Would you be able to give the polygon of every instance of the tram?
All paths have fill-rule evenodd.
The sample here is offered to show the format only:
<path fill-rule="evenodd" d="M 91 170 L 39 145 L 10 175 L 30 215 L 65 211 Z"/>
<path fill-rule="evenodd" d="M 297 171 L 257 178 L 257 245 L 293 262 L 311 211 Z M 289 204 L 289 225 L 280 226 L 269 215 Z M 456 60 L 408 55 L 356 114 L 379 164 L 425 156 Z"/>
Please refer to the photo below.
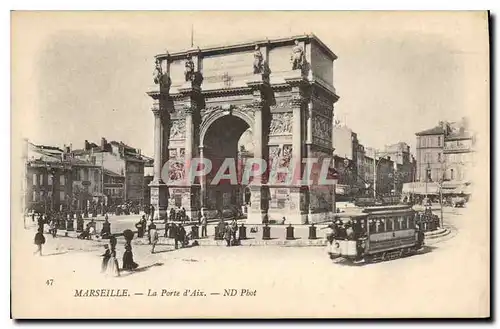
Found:
<path fill-rule="evenodd" d="M 424 232 L 418 225 L 416 213 L 411 207 L 405 205 L 401 206 L 382 206 L 365 208 L 361 213 L 339 216 L 330 227 L 331 231 L 328 235 L 328 253 L 331 259 L 341 257 L 349 260 L 371 262 L 388 260 L 411 255 L 424 246 Z"/>

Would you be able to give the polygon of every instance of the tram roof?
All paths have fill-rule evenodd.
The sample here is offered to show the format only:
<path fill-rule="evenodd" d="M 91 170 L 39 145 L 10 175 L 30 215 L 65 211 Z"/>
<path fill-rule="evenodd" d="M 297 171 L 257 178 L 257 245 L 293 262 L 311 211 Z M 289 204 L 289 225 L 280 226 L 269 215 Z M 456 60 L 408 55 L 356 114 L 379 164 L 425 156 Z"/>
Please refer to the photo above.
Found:
<path fill-rule="evenodd" d="M 368 207 L 363 209 L 364 214 L 365 213 L 368 213 L 390 211 L 396 211 L 407 210 L 407 211 L 412 209 L 411 206 L 405 205 L 390 205 L 386 206 L 382 206 Z"/>

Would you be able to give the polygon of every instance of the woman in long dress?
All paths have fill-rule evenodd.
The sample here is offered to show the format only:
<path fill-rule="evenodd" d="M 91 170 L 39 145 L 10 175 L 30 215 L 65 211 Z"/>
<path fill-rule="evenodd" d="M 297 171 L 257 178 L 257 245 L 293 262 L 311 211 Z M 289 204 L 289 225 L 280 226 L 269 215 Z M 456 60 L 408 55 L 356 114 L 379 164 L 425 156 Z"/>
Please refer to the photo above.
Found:
<path fill-rule="evenodd" d="M 117 242 L 115 237 L 111 235 L 110 242 L 110 258 L 109 258 L 106 270 L 106 274 L 110 276 L 114 276 L 116 277 L 120 276 L 120 274 L 118 262 L 116 256 L 116 244 Z"/>
<path fill-rule="evenodd" d="M 125 244 L 125 251 L 123 255 L 123 269 L 126 270 L 135 270 L 138 266 L 138 264 L 134 262 L 133 257 L 131 242 L 127 241 Z"/>

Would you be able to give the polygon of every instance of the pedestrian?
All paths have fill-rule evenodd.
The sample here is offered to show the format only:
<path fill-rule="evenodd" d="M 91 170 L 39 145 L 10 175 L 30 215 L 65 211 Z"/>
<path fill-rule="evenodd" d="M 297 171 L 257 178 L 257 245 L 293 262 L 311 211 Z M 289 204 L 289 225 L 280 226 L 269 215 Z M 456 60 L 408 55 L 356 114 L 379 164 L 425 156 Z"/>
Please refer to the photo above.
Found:
<path fill-rule="evenodd" d="M 87 239 L 91 240 L 93 236 L 94 236 L 96 231 L 95 230 L 95 225 L 92 225 L 92 223 L 88 223 L 87 228 L 87 233 L 88 231 L 87 238 Z"/>
<path fill-rule="evenodd" d="M 179 236 L 179 240 L 181 243 L 181 247 L 185 247 L 186 245 L 186 231 L 183 225 L 181 224 L 179 224 L 179 231 L 178 229 Z"/>
<path fill-rule="evenodd" d="M 207 219 L 205 214 L 203 214 L 201 220 L 201 236 L 202 238 L 207 237 L 207 223 L 208 225 Z"/>
<path fill-rule="evenodd" d="M 184 207 L 182 207 L 181 212 L 181 219 L 183 223 L 187 220 L 186 211 Z"/>
<path fill-rule="evenodd" d="M 31 216 L 32 220 L 33 223 L 35 220 L 35 212 L 33 212 Z"/>
<path fill-rule="evenodd" d="M 153 221 L 153 219 L 151 219 L 151 221 L 148 227 L 148 243 L 151 244 L 151 230 L 156 230 L 156 226 Z"/>
<path fill-rule="evenodd" d="M 110 237 L 111 233 L 110 225 L 107 214 L 105 217 L 105 221 L 103 224 L 101 232 L 101 237 L 104 239 L 106 239 Z"/>
<path fill-rule="evenodd" d="M 236 218 L 234 218 L 231 224 L 231 233 L 232 237 L 233 245 L 236 244 L 236 236 L 238 227 L 237 223 Z"/>
<path fill-rule="evenodd" d="M 180 223 L 178 227 L 175 223 L 172 223 L 171 229 L 171 234 L 174 238 L 175 244 L 175 249 L 178 249 L 178 245 L 180 234 Z"/>
<path fill-rule="evenodd" d="M 228 223 L 225 223 L 224 231 L 223 236 L 223 237 L 226 241 L 227 245 L 227 247 L 230 247 L 231 243 L 231 235 L 232 233 L 231 226 L 228 225 Z"/>
<path fill-rule="evenodd" d="M 173 208 L 171 208 L 170 211 L 169 220 L 173 222 L 174 220 L 175 222 L 176 212 L 174 208 Z"/>
<path fill-rule="evenodd" d="M 34 242 L 37 247 L 37 249 L 34 253 L 34 254 L 39 253 L 40 256 L 42 256 L 42 246 L 45 242 L 45 238 L 43 234 L 43 229 L 41 229 L 39 228 L 34 238 Z"/>
<path fill-rule="evenodd" d="M 135 225 L 135 226 L 137 229 L 138 238 L 143 238 L 144 234 L 144 228 L 145 230 L 143 223 L 144 218 L 145 220 L 145 215 L 143 215 L 141 219 Z"/>
<path fill-rule="evenodd" d="M 52 219 L 50 223 L 50 233 L 52 234 L 53 238 L 56 238 L 57 232 L 57 228 L 56 219 Z"/>
<path fill-rule="evenodd" d="M 120 275 L 119 265 L 116 256 L 116 247 L 117 241 L 115 237 L 111 236 L 109 242 L 110 240 L 109 246 L 110 244 L 110 257 L 107 263 L 106 270 L 106 275 L 117 277 L 121 276 Z"/>
<path fill-rule="evenodd" d="M 164 237 L 167 238 L 168 236 L 169 225 L 168 220 L 169 219 L 165 218 L 164 223 Z"/>
<path fill-rule="evenodd" d="M 150 211 L 151 215 L 151 219 L 154 219 L 155 209 L 153 205 L 151 205 L 151 213 Z"/>
<path fill-rule="evenodd" d="M 103 257 L 101 267 L 101 273 L 107 272 L 106 271 L 109 260 L 111 257 L 111 252 L 107 243 L 105 246 L 104 244 L 105 252 L 105 253 L 101 255 Z"/>
<path fill-rule="evenodd" d="M 156 244 L 157 244 L 159 239 L 158 232 L 156 228 L 156 226 L 152 227 L 151 227 L 150 231 L 151 241 L 152 248 L 151 249 L 151 253 L 154 254 L 155 250 L 154 251 Z"/>

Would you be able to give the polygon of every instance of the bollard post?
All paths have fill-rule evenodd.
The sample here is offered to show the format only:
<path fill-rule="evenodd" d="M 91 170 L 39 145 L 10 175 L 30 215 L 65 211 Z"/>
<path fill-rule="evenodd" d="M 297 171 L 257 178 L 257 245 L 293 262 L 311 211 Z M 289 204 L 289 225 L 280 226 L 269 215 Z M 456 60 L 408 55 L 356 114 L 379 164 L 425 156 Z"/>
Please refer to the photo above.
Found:
<path fill-rule="evenodd" d="M 263 235 L 262 239 L 265 240 L 270 240 L 270 229 L 272 229 L 268 226 L 267 222 L 263 228 Z"/>
<path fill-rule="evenodd" d="M 286 240 L 292 240 L 296 239 L 294 237 L 294 226 L 293 228 L 291 224 L 290 223 L 288 227 L 286 227 Z"/>
<path fill-rule="evenodd" d="M 239 239 L 242 240 L 246 239 L 246 226 L 245 228 L 244 224 L 241 224 L 240 228 L 239 226 Z"/>
<path fill-rule="evenodd" d="M 316 232 L 316 228 L 313 222 L 309 228 L 309 239 L 311 239 L 312 240 L 317 238 Z"/>

